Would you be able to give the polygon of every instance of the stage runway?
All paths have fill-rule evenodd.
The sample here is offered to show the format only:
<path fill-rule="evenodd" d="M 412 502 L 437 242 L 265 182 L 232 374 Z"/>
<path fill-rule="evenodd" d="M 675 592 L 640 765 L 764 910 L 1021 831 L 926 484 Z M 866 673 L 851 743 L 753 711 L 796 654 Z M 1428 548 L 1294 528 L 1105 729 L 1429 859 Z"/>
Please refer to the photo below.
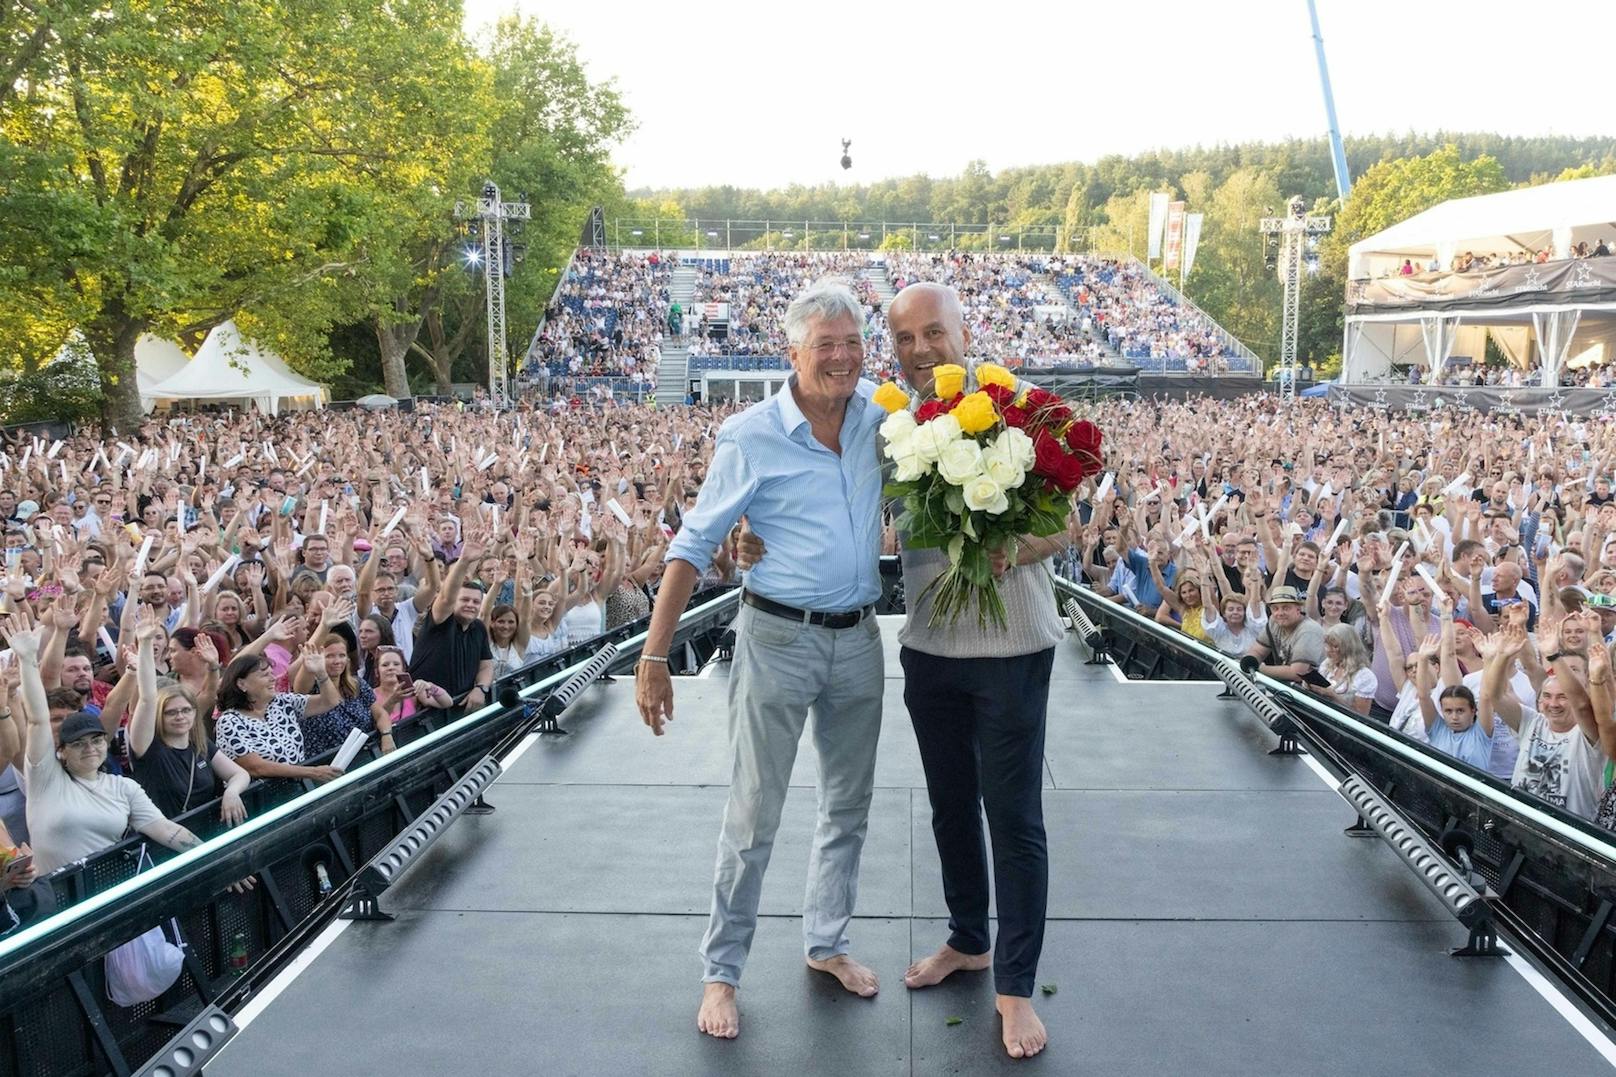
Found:
<path fill-rule="evenodd" d="M 1611 1070 L 1604 1053 L 1509 961 L 1449 958 L 1466 934 L 1382 842 L 1342 836 L 1355 815 L 1302 758 L 1266 755 L 1276 739 L 1238 702 L 1216 700 L 1217 684 L 1123 683 L 1070 640 L 1059 647 L 1053 673 L 1044 794 L 1051 858 L 1050 922 L 1038 981 L 1056 992 L 1034 997 L 1052 1037 L 1044 1055 L 1016 1063 L 1003 1054 L 989 973 L 963 974 L 922 993 L 903 988 L 903 969 L 946 938 L 946 918 L 922 772 L 901 695 L 896 618 L 883 618 L 887 663 L 886 709 L 852 951 L 883 978 L 875 1000 L 857 999 L 803 964 L 799 918 L 814 811 L 814 755 L 804 740 L 764 890 L 759 931 L 741 991 L 742 1038 L 718 1042 L 695 1031 L 702 938 L 727 775 L 724 667 L 675 683 L 677 718 L 664 738 L 653 738 L 636 716 L 631 678 L 592 687 L 563 718 L 571 736 L 534 740 L 486 796 L 496 814 L 461 817 L 382 902 L 398 921 L 333 925 L 300 966 L 243 1010 L 244 1030 L 207 1069 L 210 1075 L 768 1074 L 917 1075 L 1019 1072 L 1114 1075 L 1594 1074 Z"/>

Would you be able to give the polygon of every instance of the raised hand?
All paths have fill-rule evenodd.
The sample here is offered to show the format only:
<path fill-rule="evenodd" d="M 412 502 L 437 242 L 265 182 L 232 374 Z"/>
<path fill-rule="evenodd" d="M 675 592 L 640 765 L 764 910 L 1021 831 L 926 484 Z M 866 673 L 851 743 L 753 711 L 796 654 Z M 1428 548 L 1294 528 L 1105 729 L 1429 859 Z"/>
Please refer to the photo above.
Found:
<path fill-rule="evenodd" d="M 38 661 L 43 635 L 43 627 L 35 624 L 32 617 L 25 611 L 19 612 L 5 617 L 0 623 L 0 628 L 4 633 L 13 652 L 19 661 L 34 664 Z"/>

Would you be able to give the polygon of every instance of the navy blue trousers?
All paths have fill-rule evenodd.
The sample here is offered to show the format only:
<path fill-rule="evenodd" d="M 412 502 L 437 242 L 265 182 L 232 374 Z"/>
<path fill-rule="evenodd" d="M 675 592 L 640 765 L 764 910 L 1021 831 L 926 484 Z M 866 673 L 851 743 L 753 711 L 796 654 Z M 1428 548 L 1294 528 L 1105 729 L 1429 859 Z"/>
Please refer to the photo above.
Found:
<path fill-rule="evenodd" d="M 1041 800 L 1046 711 L 1054 648 L 1011 658 L 949 659 L 904 648 L 899 656 L 905 673 L 904 698 L 914 727 L 925 771 L 950 920 L 949 946 L 964 954 L 982 954 L 993 948 L 995 987 L 997 994 L 1031 997 L 1043 941 L 1048 889 L 1048 859 Z M 993 844 L 993 889 L 997 897 L 998 941 L 992 948 L 989 926 L 990 899 L 987 854 L 982 825 L 984 807 Z"/>

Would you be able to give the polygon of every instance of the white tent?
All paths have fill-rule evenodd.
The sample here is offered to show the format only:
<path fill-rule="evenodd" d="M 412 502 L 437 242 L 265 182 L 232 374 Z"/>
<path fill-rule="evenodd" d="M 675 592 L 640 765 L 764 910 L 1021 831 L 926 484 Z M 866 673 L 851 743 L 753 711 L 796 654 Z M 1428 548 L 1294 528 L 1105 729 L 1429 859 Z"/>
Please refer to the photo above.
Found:
<path fill-rule="evenodd" d="M 143 410 L 149 413 L 154 407 L 156 402 L 150 391 L 154 386 L 183 369 L 191 361 L 177 343 L 149 334 L 144 334 L 136 341 L 135 352 L 136 375 Z"/>
<path fill-rule="evenodd" d="M 282 360 L 257 344 L 244 339 L 233 322 L 225 322 L 211 331 L 194 357 L 180 370 L 149 388 L 151 398 L 158 401 L 191 400 L 256 406 L 266 414 L 277 415 L 284 402 L 299 406 L 318 406 L 326 399 L 323 387 L 291 372 Z"/>
<path fill-rule="evenodd" d="M 1398 268 L 1408 258 L 1420 269 L 1434 257 L 1445 268 L 1452 266 L 1455 255 L 1468 251 L 1478 255 L 1514 254 L 1552 248 L 1552 258 L 1566 259 L 1575 243 L 1586 242 L 1592 247 L 1602 239 L 1616 243 L 1616 175 L 1545 184 L 1445 202 L 1351 245 L 1349 249 L 1349 279 L 1358 280 L 1381 276 Z"/>

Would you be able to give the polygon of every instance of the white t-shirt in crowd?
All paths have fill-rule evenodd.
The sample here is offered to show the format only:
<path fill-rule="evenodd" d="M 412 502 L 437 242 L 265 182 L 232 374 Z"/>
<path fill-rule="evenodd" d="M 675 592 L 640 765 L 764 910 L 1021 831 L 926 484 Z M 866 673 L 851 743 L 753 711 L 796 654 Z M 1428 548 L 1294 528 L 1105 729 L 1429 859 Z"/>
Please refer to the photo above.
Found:
<path fill-rule="evenodd" d="M 1214 646 L 1223 654 L 1233 656 L 1243 656 L 1257 640 L 1267 622 L 1266 616 L 1252 619 L 1249 609 L 1244 626 L 1238 631 L 1232 630 L 1221 617 L 1209 609 L 1202 608 L 1203 629 Z"/>
<path fill-rule="evenodd" d="M 138 829 L 166 818 L 134 779 L 102 773 L 89 780 L 73 778 L 53 753 L 40 763 L 27 763 L 27 819 L 36 870 L 40 876 L 116 844 L 129 829 Z"/>
<path fill-rule="evenodd" d="M 1563 808 L 1575 816 L 1591 820 L 1595 814 L 1600 794 L 1605 758 L 1598 744 L 1588 740 L 1579 726 L 1561 734 L 1554 732 L 1540 712 L 1523 706 L 1519 737 L 1520 747 L 1512 782 L 1513 786 Z"/>

